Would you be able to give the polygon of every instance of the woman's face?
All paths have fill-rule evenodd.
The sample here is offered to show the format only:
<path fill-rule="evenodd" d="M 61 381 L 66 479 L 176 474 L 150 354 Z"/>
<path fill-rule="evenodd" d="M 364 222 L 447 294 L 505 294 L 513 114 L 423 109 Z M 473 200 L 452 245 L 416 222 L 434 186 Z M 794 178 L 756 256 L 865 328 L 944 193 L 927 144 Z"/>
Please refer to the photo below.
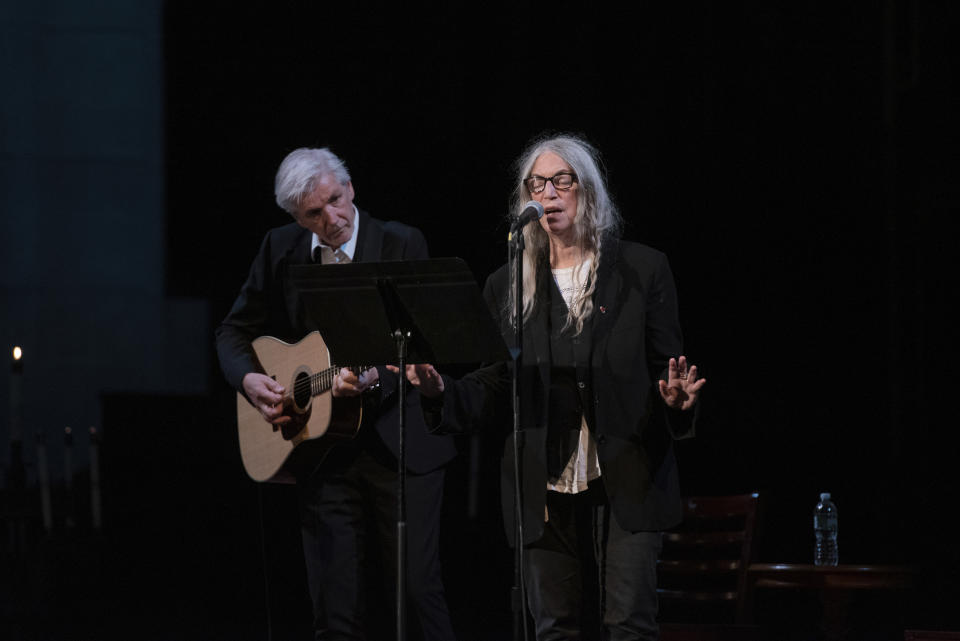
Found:
<path fill-rule="evenodd" d="M 544 215 L 540 219 L 540 225 L 550 236 L 569 242 L 574 241 L 574 222 L 576 217 L 578 200 L 578 184 L 575 180 L 568 189 L 557 189 L 553 182 L 547 181 L 542 191 L 538 193 L 531 193 L 532 198 L 544 206 Z M 546 178 L 554 178 L 557 174 L 564 173 L 574 174 L 572 167 L 554 152 L 545 152 L 537 158 L 531 170 L 531 176 Z"/>

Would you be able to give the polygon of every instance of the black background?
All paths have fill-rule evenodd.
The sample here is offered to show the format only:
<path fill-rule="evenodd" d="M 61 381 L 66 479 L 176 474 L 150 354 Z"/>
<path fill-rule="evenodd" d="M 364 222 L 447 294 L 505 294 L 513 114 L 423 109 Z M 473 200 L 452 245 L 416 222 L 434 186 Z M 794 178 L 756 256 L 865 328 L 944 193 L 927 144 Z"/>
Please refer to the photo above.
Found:
<path fill-rule="evenodd" d="M 831 491 L 839 507 L 842 563 L 917 563 L 924 577 L 903 622 L 913 627 L 960 627 L 955 608 L 958 555 L 950 531 L 957 505 L 953 400 L 955 217 L 960 201 L 956 87 L 958 7 L 951 2 L 634 4 L 628 13 L 580 4 L 444 7 L 431 11 L 305 2 L 278 5 L 169 2 L 165 14 L 167 229 L 167 294 L 209 299 L 214 324 L 228 311 L 266 229 L 290 220 L 273 202 L 273 175 L 281 159 L 298 146 L 331 146 L 352 172 L 358 206 L 381 218 L 401 220 L 424 230 L 433 255 L 464 258 L 480 282 L 504 260 L 507 201 L 514 179 L 510 165 L 530 138 L 546 130 L 584 134 L 604 153 L 613 194 L 627 221 L 625 236 L 667 252 L 678 284 L 686 353 L 708 380 L 696 439 L 677 444 L 683 489 L 687 494 L 761 491 L 764 498 L 760 560 L 807 562 L 813 557 L 809 515 L 820 491 Z M 115 467 L 104 498 L 114 515 L 96 574 L 127 615 L 119 620 L 182 638 L 265 638 L 307 638 L 308 611 L 291 488 L 253 485 L 243 474 L 235 444 L 233 393 L 214 371 L 210 398 L 142 398 L 106 397 L 104 423 L 132 422 L 174 436 L 156 442 L 116 438 L 103 454 Z M 471 513 L 468 456 L 459 457 L 449 471 L 443 550 L 449 597 L 462 638 L 508 638 L 511 561 L 499 519 L 495 475 L 498 445 L 480 439 L 482 485 L 478 507 Z"/>

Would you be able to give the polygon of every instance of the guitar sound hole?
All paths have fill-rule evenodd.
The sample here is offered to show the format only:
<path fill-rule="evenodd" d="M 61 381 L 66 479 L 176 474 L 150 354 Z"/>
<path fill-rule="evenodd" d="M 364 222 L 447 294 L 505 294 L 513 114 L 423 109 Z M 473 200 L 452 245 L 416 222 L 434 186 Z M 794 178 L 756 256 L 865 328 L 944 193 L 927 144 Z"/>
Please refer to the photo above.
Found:
<path fill-rule="evenodd" d="M 294 392 L 293 396 L 295 405 L 300 411 L 304 411 L 307 407 L 311 398 L 311 392 L 310 377 L 308 373 L 304 372 L 300 372 L 295 378 L 294 387 Z"/>

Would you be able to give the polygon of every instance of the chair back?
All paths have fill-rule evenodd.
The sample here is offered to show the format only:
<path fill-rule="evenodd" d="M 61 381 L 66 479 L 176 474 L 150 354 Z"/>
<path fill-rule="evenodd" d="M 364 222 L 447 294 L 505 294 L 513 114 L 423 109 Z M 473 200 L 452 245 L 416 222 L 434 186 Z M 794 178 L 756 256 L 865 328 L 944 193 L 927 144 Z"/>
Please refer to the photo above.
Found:
<path fill-rule="evenodd" d="M 747 591 L 747 569 L 754 555 L 759 497 L 758 492 L 740 495 L 687 497 L 684 501 L 684 519 L 681 525 L 664 533 L 661 557 L 658 563 L 658 592 L 662 620 L 692 623 L 748 623 L 752 619 Z"/>

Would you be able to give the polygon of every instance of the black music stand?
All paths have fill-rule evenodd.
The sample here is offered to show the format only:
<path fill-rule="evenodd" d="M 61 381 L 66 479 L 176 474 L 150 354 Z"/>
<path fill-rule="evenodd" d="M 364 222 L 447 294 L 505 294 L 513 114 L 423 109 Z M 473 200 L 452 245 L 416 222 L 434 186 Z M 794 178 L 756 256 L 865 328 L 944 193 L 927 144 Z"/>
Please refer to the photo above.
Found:
<path fill-rule="evenodd" d="M 460 364 L 510 360 L 510 354 L 483 298 L 472 273 L 461 258 L 442 258 L 428 260 L 330 265 L 294 265 L 290 267 L 291 280 L 299 293 L 308 315 L 316 324 L 335 364 L 396 363 L 402 373 L 407 363 Z M 406 377 L 400 374 L 398 393 L 399 425 L 397 555 L 397 640 L 405 640 L 406 517 L 405 496 L 405 411 Z"/>

